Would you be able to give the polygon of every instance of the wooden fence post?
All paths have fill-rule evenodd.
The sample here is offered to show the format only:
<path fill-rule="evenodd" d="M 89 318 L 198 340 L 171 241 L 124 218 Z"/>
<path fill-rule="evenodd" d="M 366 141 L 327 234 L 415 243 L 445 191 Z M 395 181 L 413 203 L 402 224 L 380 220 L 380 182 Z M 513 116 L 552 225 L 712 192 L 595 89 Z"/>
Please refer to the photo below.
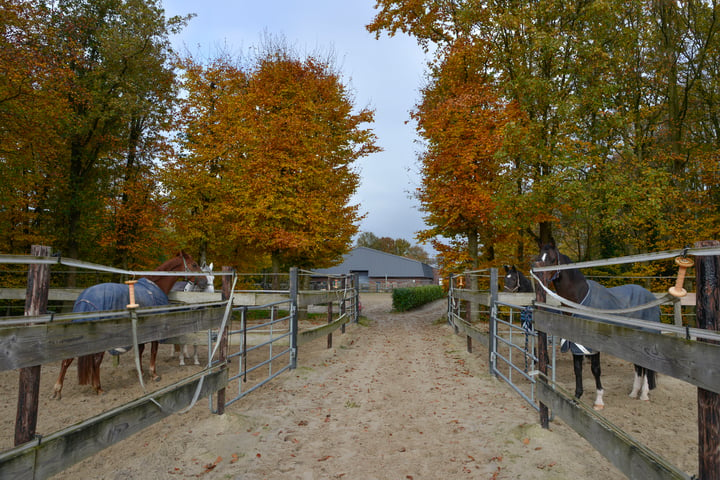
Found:
<path fill-rule="evenodd" d="M 14 440 L 16 446 L 27 442 L 33 439 L 36 432 L 39 398 L 41 365 L 19 369 L 19 388 Z M 29 317 L 44 314 L 47 308 L 49 285 L 49 264 L 30 264 L 28 270 L 26 297 L 24 314 Z M 32 245 L 31 250 L 31 255 L 45 257 L 50 256 L 51 248 L 46 246 Z"/>
<path fill-rule="evenodd" d="M 549 358 L 547 347 L 547 332 L 537 331 L 537 344 L 538 366 L 538 370 L 547 378 Z M 544 403 L 540 402 L 539 407 L 540 423 L 543 429 L 549 429 L 549 414 L 548 407 Z M 546 303 L 546 294 L 542 286 L 538 285 L 536 289 L 536 302 Z"/>
<path fill-rule="evenodd" d="M 476 309 L 477 305 L 472 302 L 469 299 L 466 303 L 466 322 L 469 324 L 473 324 L 473 315 Z M 466 274 L 465 285 L 473 294 L 477 292 L 477 279 L 471 274 Z M 466 348 L 468 353 L 472 353 L 472 338 L 470 335 L 466 335 Z"/>
<path fill-rule="evenodd" d="M 230 316 L 224 330 L 222 332 L 218 332 L 220 345 L 219 350 L 219 360 L 222 365 L 222 368 L 227 368 L 228 340 L 228 334 L 232 320 L 232 310 Z M 222 282 L 222 299 L 227 300 L 231 297 L 232 281 L 232 275 L 223 275 Z M 224 387 L 217 392 L 217 415 L 224 415 L 226 393 L 226 388 Z M 232 267 L 226 266 L 222 266 L 222 273 L 228 273 L 233 271 Z"/>
<path fill-rule="evenodd" d="M 720 395 L 716 393 L 698 387 L 698 432 L 699 478 L 703 480 L 720 480 Z M 698 327 L 713 330 L 719 330 L 720 300 L 720 256 L 698 256 L 696 260 L 696 310 Z M 702 241 L 695 244 L 696 248 L 720 246 L 720 241 Z"/>

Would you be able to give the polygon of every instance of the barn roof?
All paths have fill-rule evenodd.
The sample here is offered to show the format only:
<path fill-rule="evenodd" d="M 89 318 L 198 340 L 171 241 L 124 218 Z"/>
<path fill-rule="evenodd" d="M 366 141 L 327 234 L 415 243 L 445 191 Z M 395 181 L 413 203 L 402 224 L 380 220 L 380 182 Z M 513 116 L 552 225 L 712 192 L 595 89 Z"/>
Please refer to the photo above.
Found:
<path fill-rule="evenodd" d="M 433 267 L 419 261 L 391 254 L 366 247 L 357 247 L 343 256 L 343 263 L 330 268 L 313 270 L 316 275 L 334 275 L 347 274 L 355 272 L 368 272 L 369 277 L 417 278 L 426 278 L 433 279 Z"/>

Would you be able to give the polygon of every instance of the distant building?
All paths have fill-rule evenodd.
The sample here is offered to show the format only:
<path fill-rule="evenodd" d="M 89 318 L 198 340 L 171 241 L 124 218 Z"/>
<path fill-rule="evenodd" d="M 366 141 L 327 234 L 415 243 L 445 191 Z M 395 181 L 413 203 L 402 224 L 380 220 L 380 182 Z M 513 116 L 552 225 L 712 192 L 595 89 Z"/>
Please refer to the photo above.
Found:
<path fill-rule="evenodd" d="M 365 247 L 357 247 L 343 257 L 343 263 L 330 268 L 313 270 L 312 278 L 314 283 L 327 281 L 326 276 L 333 275 L 358 274 L 361 289 L 371 291 L 419 285 L 438 284 L 437 272 L 435 268 L 419 261 L 391 254 Z"/>

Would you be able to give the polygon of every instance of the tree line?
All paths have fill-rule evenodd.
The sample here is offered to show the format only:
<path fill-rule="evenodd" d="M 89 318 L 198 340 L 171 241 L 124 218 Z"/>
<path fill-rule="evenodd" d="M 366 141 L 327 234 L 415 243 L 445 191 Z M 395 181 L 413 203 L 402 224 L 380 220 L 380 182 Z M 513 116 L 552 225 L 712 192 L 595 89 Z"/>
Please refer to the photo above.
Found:
<path fill-rule="evenodd" d="M 427 79 L 412 115 L 423 143 L 419 156 L 422 181 L 416 192 L 428 227 L 418 237 L 432 242 L 446 268 L 472 268 L 518 262 L 525 265 L 537 251 L 536 243 L 554 239 L 576 260 L 603 258 L 683 247 L 697 240 L 717 238 L 720 230 L 719 154 L 720 150 L 720 13 L 716 1 L 602 1 L 591 0 L 511 2 L 504 0 L 477 2 L 469 0 L 377 0 L 377 14 L 367 29 L 377 35 L 407 33 L 433 54 L 427 69 Z M 649 265 L 645 273 L 662 273 L 663 266 Z"/>
<path fill-rule="evenodd" d="M 200 59 L 173 51 L 168 37 L 181 31 L 193 16 L 167 18 L 159 0 L 62 0 L 58 1 L 0 0 L 0 245 L 0 252 L 27 253 L 31 244 L 48 244 L 65 256 L 128 268 L 150 267 L 177 248 L 186 248 L 199 258 L 244 269 L 329 266 L 349 249 L 363 214 L 350 200 L 360 181 L 353 162 L 378 150 L 372 130 L 373 109 L 357 108 L 329 54 L 297 55 L 282 39 L 267 37 L 249 58 L 220 52 L 212 59 Z"/>
<path fill-rule="evenodd" d="M 356 247 L 365 247 L 408 258 L 428 264 L 434 263 L 427 252 L 421 246 L 412 244 L 407 240 L 402 238 L 380 237 L 371 232 L 363 232 L 358 235 L 356 242 Z"/>

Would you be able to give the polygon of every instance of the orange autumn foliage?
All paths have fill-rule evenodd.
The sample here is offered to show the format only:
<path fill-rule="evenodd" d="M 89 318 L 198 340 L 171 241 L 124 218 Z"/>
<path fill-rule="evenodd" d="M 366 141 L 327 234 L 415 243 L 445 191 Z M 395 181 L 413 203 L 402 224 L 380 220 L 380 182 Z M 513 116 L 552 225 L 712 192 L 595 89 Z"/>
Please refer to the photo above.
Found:
<path fill-rule="evenodd" d="M 206 68 L 188 59 L 185 65 L 185 86 L 189 93 L 181 120 L 186 129 L 181 146 L 185 154 L 174 158 L 166 172 L 166 183 L 173 193 L 171 207 L 177 220 L 175 228 L 202 235 L 207 241 L 217 238 L 209 247 L 209 253 L 230 261 L 249 253 L 272 258 L 274 272 L 291 265 L 316 267 L 328 265 L 348 250 L 360 219 L 359 206 L 348 204 L 359 183 L 359 176 L 352 166 L 355 160 L 378 150 L 373 132 L 361 126 L 373 121 L 373 112 L 367 108 L 355 113 L 351 96 L 329 64 L 312 57 L 300 61 L 283 50 L 273 50 L 262 56 L 251 67 L 240 67 L 229 58 L 220 58 Z"/>

